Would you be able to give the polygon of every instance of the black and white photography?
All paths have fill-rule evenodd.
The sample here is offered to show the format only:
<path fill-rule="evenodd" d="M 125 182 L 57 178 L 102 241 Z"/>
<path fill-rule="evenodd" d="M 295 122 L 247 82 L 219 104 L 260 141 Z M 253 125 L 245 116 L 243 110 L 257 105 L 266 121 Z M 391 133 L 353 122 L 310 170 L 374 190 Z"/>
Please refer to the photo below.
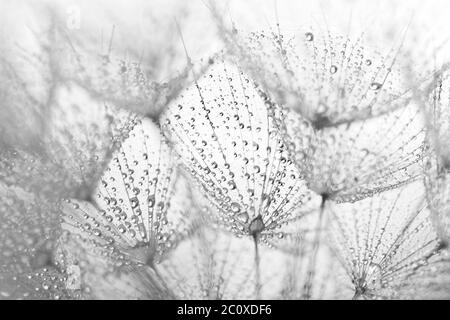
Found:
<path fill-rule="evenodd" d="M 215 313 L 267 315 L 276 311 L 269 301 L 291 300 L 450 300 L 450 1 L 446 0 L 127 0 L 0 0 L 0 300 L 181 300 L 171 313 L 206 318 Z M 249 304 L 218 308 L 195 306 L 188 300 L 256 300 Z"/>

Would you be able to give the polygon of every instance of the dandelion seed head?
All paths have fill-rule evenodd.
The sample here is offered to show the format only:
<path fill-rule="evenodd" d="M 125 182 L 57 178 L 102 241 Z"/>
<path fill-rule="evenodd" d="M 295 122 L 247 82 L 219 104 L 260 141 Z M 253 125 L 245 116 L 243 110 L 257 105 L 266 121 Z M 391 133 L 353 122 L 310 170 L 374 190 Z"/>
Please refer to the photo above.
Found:
<path fill-rule="evenodd" d="M 419 178 L 421 173 L 420 160 L 423 154 L 423 148 L 426 132 L 422 114 L 418 106 L 410 105 L 403 108 L 378 117 L 332 127 L 317 131 L 310 122 L 292 111 L 286 110 L 285 115 L 284 137 L 296 163 L 308 182 L 308 186 L 318 194 L 326 194 L 331 198 L 340 201 L 354 201 L 388 189 L 391 189 Z"/>
<path fill-rule="evenodd" d="M 298 208 L 303 212 L 317 204 L 318 200 L 306 187 L 302 176 L 288 156 L 287 149 L 277 128 L 278 124 L 274 115 L 277 111 L 277 107 L 266 103 L 259 95 L 258 89 L 244 73 L 233 64 L 216 59 L 216 62 L 203 77 L 199 78 L 195 85 L 186 89 L 161 118 L 163 128 L 185 167 L 211 202 L 213 207 L 210 211 L 221 224 L 227 226 L 236 234 L 247 235 L 254 233 L 272 233 L 294 216 L 295 212 Z"/>
<path fill-rule="evenodd" d="M 424 101 L 427 123 L 427 145 L 426 156 L 423 162 L 425 174 L 425 184 L 427 188 L 427 196 L 432 214 L 434 224 L 439 236 L 443 242 L 449 243 L 450 239 L 449 190 L 449 155 L 448 140 L 450 132 L 450 125 L 448 108 L 450 99 L 448 72 L 444 72 L 436 77 L 436 80 L 430 88 L 428 99 Z"/>
<path fill-rule="evenodd" d="M 109 261 L 109 264 L 117 267 L 140 266 L 153 266 L 160 261 L 166 252 L 174 248 L 180 240 L 189 236 L 191 226 L 187 217 L 190 208 L 188 187 L 179 174 L 172 152 L 156 125 L 149 120 L 139 119 L 130 132 L 129 136 L 114 154 L 95 191 L 92 203 L 68 199 L 65 205 L 64 229 L 75 235 L 79 240 Z"/>
<path fill-rule="evenodd" d="M 238 238 L 233 235 L 222 230 L 205 227 L 178 247 L 169 258 L 158 266 L 161 276 L 179 299 L 214 299 L 218 300 L 237 299 L 256 299 L 255 285 L 258 280 L 254 265 L 254 252 L 252 240 L 248 238 Z M 260 291 L 263 298 L 276 298 L 284 271 L 284 255 L 275 250 L 264 247 L 261 251 Z"/>
<path fill-rule="evenodd" d="M 350 204 L 335 204 L 330 207 L 330 233 L 332 237 L 332 241 L 354 287 L 354 299 L 401 298 L 402 284 L 432 257 L 439 245 L 439 241 L 431 223 L 429 210 L 425 198 L 425 191 L 423 186 L 419 181 L 406 186 L 393 190 Z"/>
<path fill-rule="evenodd" d="M 353 39 L 317 29 L 291 34 L 275 28 L 265 32 L 253 32 L 238 36 L 229 35 L 224 30 L 224 36 L 230 52 L 240 60 L 244 70 L 250 74 L 261 88 L 262 95 L 266 101 L 275 101 L 284 109 L 276 115 L 282 118 L 280 127 L 289 153 L 308 182 L 308 186 L 317 193 L 327 195 L 340 201 L 353 201 L 408 182 L 420 176 L 420 167 L 418 163 L 425 134 L 424 123 L 420 109 L 411 102 L 414 86 L 410 83 L 408 66 L 403 65 L 401 44 L 396 44 L 387 52 L 383 53 L 366 45 L 364 34 Z"/>

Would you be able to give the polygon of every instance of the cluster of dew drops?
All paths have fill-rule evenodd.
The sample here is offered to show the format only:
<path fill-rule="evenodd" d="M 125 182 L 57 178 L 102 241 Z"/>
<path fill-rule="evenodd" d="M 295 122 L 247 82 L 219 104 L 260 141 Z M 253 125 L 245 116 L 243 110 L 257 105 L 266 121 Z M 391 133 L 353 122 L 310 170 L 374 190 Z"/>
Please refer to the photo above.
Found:
<path fill-rule="evenodd" d="M 91 196 L 80 199 L 65 198 L 62 203 L 35 211 L 29 221 L 21 218 L 17 207 L 45 200 L 29 194 L 22 200 L 12 197 L 1 211 L 18 211 L 1 226 L 7 235 L 21 222 L 37 228 L 20 227 L 21 232 L 46 239 L 29 239 L 33 250 L 18 248 L 25 256 L 11 258 L 12 266 L 2 265 L 0 293 L 7 298 L 17 294 L 23 299 L 35 295 L 39 298 L 46 297 L 45 291 L 53 298 L 91 298 L 92 285 L 80 290 L 83 276 L 100 277 L 121 270 L 137 270 L 139 284 L 129 280 L 128 286 L 144 286 L 147 282 L 150 298 L 167 291 L 174 297 L 179 289 L 181 296 L 189 296 L 189 292 L 201 289 L 184 286 L 179 270 L 185 268 L 171 255 L 186 242 L 205 240 L 197 235 L 210 227 L 218 233 L 229 231 L 225 238 L 231 243 L 247 239 L 254 244 L 254 251 L 246 252 L 254 273 L 243 280 L 250 283 L 256 297 L 260 297 L 263 251 L 301 245 L 306 263 L 303 290 L 308 299 L 315 279 L 322 222 L 313 217 L 328 210 L 337 216 L 347 214 L 359 224 L 354 208 L 340 207 L 338 191 L 328 192 L 325 187 L 314 190 L 314 183 L 291 158 L 300 159 L 290 149 L 283 122 L 285 109 L 277 104 L 239 68 L 221 60 L 220 56 L 209 60 L 209 76 L 197 77 L 163 112 L 159 125 L 142 116 L 134 117 L 128 133 L 118 149 L 113 154 Z M 388 222 L 402 210 L 395 207 L 402 196 L 401 190 L 394 202 L 377 193 L 397 192 L 395 188 L 375 185 L 372 190 L 360 190 L 370 195 L 369 200 L 357 198 L 351 202 L 367 209 L 368 221 L 361 220 L 367 230 L 374 233 L 372 240 L 361 237 L 365 243 L 353 243 L 345 236 L 337 246 L 355 288 L 356 295 L 376 296 L 394 281 L 391 274 L 388 281 L 377 266 L 379 252 L 369 252 L 374 242 L 389 241 L 397 236 L 398 241 L 386 250 L 386 256 L 407 255 L 408 243 L 414 243 L 425 232 L 431 233 L 426 219 L 405 224 L 404 228 L 389 230 Z M 136 64 L 128 66 L 122 61 L 119 73 L 126 78 L 126 90 L 134 86 L 137 92 L 142 91 L 147 98 L 159 87 L 148 84 L 144 76 L 128 77 L 127 72 L 138 73 Z M 404 257 L 410 263 L 404 265 L 398 262 L 386 263 L 386 270 L 395 274 L 417 269 L 418 262 L 427 261 L 440 250 L 432 249 L 418 258 Z M 228 252 L 215 252 L 214 242 L 206 249 L 200 250 L 204 260 L 218 256 L 220 261 L 211 265 L 230 264 L 234 266 L 234 273 L 239 274 L 239 256 L 227 257 Z M 194 261 L 200 281 L 212 271 Z M 372 81 L 368 88 L 373 91 L 382 91 L 383 83 Z M 333 64 L 328 68 L 331 76 L 340 72 L 338 65 Z M 315 33 L 305 32 L 304 39 L 308 42 L 315 41 Z M 91 266 L 100 262 L 107 266 L 100 272 Z M 57 233 L 39 224 L 56 224 Z M 410 182 L 408 177 L 394 186 L 400 188 Z M 336 228 L 342 228 L 347 223 L 336 218 Z M 373 222 L 384 219 L 386 225 L 380 228 Z M 362 61 L 369 68 L 374 62 L 368 58 Z M 298 226 L 304 233 L 298 243 Z M 364 149 L 363 160 L 372 152 Z M 208 284 L 220 291 L 221 284 Z M 169 284 L 178 280 L 177 286 L 171 288 Z M 167 265 L 179 272 L 168 272 Z M 1 254 L 6 257 L 10 254 L 5 249 Z M 394 208 L 384 216 L 384 209 Z M 309 118 L 303 122 L 312 127 Z M 364 231 L 355 228 L 354 235 Z M 439 242 L 435 236 L 429 243 Z M 408 122 L 400 132 L 407 131 Z M 12 245 L 5 239 L 5 246 Z M 7 279 L 11 273 L 13 282 Z"/>

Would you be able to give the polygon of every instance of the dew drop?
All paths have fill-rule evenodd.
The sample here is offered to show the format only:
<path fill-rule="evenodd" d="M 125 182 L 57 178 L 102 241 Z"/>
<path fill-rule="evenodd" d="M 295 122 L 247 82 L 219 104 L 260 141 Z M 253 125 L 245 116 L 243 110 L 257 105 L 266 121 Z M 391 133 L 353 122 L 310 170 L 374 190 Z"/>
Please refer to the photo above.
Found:
<path fill-rule="evenodd" d="M 232 203 L 231 204 L 231 209 L 233 213 L 238 213 L 241 209 L 240 205 L 238 203 L 234 202 Z"/>
<path fill-rule="evenodd" d="M 306 33 L 305 34 L 306 40 L 309 41 L 309 42 L 314 40 L 314 36 L 313 33 L 309 32 L 308 32 Z"/>
<path fill-rule="evenodd" d="M 330 72 L 331 74 L 335 74 L 337 72 L 338 68 L 334 65 L 333 64 L 330 68 Z"/>
<path fill-rule="evenodd" d="M 149 208 L 152 208 L 155 204 L 155 197 L 156 196 L 152 195 L 148 197 L 148 204 Z"/>

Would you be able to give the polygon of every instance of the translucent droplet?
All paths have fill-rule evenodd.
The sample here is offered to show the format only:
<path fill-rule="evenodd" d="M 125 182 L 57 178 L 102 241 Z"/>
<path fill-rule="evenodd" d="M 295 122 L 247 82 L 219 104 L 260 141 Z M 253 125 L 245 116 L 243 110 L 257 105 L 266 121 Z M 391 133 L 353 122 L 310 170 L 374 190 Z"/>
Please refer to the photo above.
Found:
<path fill-rule="evenodd" d="M 241 209 L 240 205 L 238 203 L 234 202 L 232 203 L 231 204 L 231 209 L 233 213 L 238 213 Z"/>
<path fill-rule="evenodd" d="M 335 74 L 337 72 L 338 68 L 334 65 L 333 64 L 330 68 L 330 72 L 331 74 Z"/>
<path fill-rule="evenodd" d="M 156 196 L 152 195 L 148 197 L 148 205 L 151 209 L 155 204 L 155 197 Z"/>
<path fill-rule="evenodd" d="M 237 215 L 238 222 L 239 220 L 242 223 L 246 223 L 248 221 L 249 217 L 248 213 L 247 212 L 243 212 Z"/>
<path fill-rule="evenodd" d="M 314 40 L 314 36 L 313 33 L 309 32 L 308 32 L 306 33 L 305 34 L 306 40 L 308 41 L 312 41 Z"/>
<path fill-rule="evenodd" d="M 370 85 L 370 89 L 373 90 L 377 90 L 381 89 L 382 85 L 382 84 L 375 82 L 374 82 Z"/>
<path fill-rule="evenodd" d="M 138 198 L 134 197 L 135 198 L 130 199 L 130 204 L 133 209 L 137 208 L 139 204 L 139 202 Z"/>

